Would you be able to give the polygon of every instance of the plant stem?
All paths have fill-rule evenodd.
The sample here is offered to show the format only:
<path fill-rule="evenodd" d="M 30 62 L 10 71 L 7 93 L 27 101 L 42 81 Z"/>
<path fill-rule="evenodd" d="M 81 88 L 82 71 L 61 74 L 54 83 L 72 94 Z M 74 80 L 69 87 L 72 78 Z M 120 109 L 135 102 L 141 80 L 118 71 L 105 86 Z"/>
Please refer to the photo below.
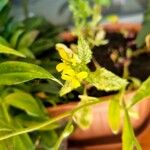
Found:
<path fill-rule="evenodd" d="M 58 150 L 64 138 L 64 134 L 68 128 L 71 124 L 72 123 L 72 119 L 70 119 L 65 127 L 64 131 L 62 132 L 54 147 L 54 150 Z"/>
<path fill-rule="evenodd" d="M 127 79 L 129 76 L 129 70 L 130 60 L 128 60 L 124 63 L 123 70 L 123 78 Z"/>
<path fill-rule="evenodd" d="M 64 113 L 60 115 L 45 122 L 37 125 L 36 126 L 32 126 L 32 127 L 19 130 L 13 133 L 8 134 L 1 137 L 0 136 L 0 141 L 3 140 L 7 139 L 8 138 L 12 137 L 26 133 L 32 132 L 39 129 L 49 125 L 53 123 L 57 122 L 62 119 L 73 116 L 74 113 L 83 108 L 89 106 L 93 105 L 106 101 L 107 99 L 98 100 L 100 99 L 96 100 L 95 100 L 91 102 L 85 104 L 75 108 L 75 109 L 72 110 Z"/>

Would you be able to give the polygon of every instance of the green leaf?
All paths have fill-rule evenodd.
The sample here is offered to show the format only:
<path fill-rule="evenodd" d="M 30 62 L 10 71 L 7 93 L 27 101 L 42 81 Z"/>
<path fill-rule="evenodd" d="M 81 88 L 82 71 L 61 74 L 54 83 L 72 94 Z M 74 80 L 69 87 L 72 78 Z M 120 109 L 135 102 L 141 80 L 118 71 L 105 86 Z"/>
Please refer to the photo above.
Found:
<path fill-rule="evenodd" d="M 94 0 L 95 2 L 96 3 L 102 6 L 109 6 L 111 4 L 111 0 Z"/>
<path fill-rule="evenodd" d="M 4 141 L 0 141 L 0 149 L 3 150 L 8 150 L 8 148 Z"/>
<path fill-rule="evenodd" d="M 16 31 L 13 35 L 10 40 L 10 42 L 12 46 L 12 47 L 16 47 L 17 45 L 18 40 L 20 36 L 21 36 L 24 31 L 25 30 L 19 29 L 21 30 Z"/>
<path fill-rule="evenodd" d="M 35 59 L 35 57 L 33 53 L 29 48 L 25 47 L 26 48 L 22 48 L 18 50 L 18 51 L 22 53 L 27 57 L 33 59 Z"/>
<path fill-rule="evenodd" d="M 0 37 L 0 44 L 6 46 L 8 46 L 9 48 L 10 44 L 5 40 L 6 39 L 1 36 Z"/>
<path fill-rule="evenodd" d="M 3 150 L 7 150 L 12 149 L 13 145 L 13 143 L 12 139 L 8 139 L 6 140 L 0 141 L 0 149 Z M 4 135 L 3 131 L 0 135 L 0 137 L 3 133 Z"/>
<path fill-rule="evenodd" d="M 137 103 L 141 101 L 145 98 L 149 97 L 150 95 L 150 77 L 145 81 L 144 81 L 136 93 L 131 100 L 131 102 L 129 106 L 129 108 L 130 108 Z"/>
<path fill-rule="evenodd" d="M 150 33 L 150 27 L 149 29 L 150 23 L 150 1 L 147 1 L 147 8 L 144 14 L 144 20 L 142 26 L 142 28 L 138 34 L 136 40 L 136 44 L 139 48 L 140 47 L 144 45 L 146 36 Z"/>
<path fill-rule="evenodd" d="M 72 91 L 73 89 L 70 82 L 68 81 L 67 80 L 61 89 L 59 93 L 60 95 L 61 96 L 62 96 Z"/>
<path fill-rule="evenodd" d="M 58 139 L 55 145 L 54 146 L 54 150 L 58 150 L 64 138 L 68 137 L 73 131 L 74 129 L 74 125 L 73 127 L 72 121 L 69 121 L 65 127 L 65 128 L 61 134 L 61 135 Z"/>
<path fill-rule="evenodd" d="M 20 57 L 24 57 L 26 56 L 21 53 L 13 49 L 6 46 L 0 44 L 0 53 L 7 54 L 12 54 Z"/>
<path fill-rule="evenodd" d="M 120 91 L 119 94 L 112 96 L 110 100 L 108 112 L 108 122 L 110 127 L 114 134 L 117 134 L 120 128 L 120 124 L 121 120 L 120 121 L 121 117 L 120 119 L 121 112 L 121 108 L 120 103 L 122 97 L 122 93 Z"/>
<path fill-rule="evenodd" d="M 138 150 L 142 150 L 140 145 L 137 140 L 134 134 L 134 133 L 130 120 L 127 110 L 125 108 L 125 115 L 124 122 L 123 133 L 122 137 L 123 147 L 122 145 L 123 149 L 124 150 L 131 150 L 135 149 Z"/>
<path fill-rule="evenodd" d="M 21 48 L 32 46 L 31 45 L 35 40 L 37 36 L 39 33 L 39 32 L 40 31 L 34 30 L 29 32 L 24 34 L 23 36 L 20 40 L 18 45 L 18 49 L 22 49 Z"/>
<path fill-rule="evenodd" d="M 53 130 L 49 131 L 43 132 L 39 132 L 40 140 L 40 147 L 44 149 L 45 150 L 53 150 L 53 147 L 56 142 L 58 138 L 58 137 L 55 131 Z"/>
<path fill-rule="evenodd" d="M 88 1 L 86 0 L 69 0 L 69 6 L 71 11 L 72 11 L 75 22 L 75 23 L 77 26 L 77 27 L 82 25 L 82 26 L 86 23 L 86 19 L 91 15 L 91 9 Z"/>
<path fill-rule="evenodd" d="M 7 103 L 7 104 L 17 108 L 23 110 L 28 114 L 32 116 L 36 116 L 38 117 L 42 116 L 40 117 L 44 116 L 44 114 L 41 110 L 37 102 L 36 101 L 31 95 L 24 92 L 19 91 L 11 94 L 10 94 L 4 98 L 5 103 Z"/>
<path fill-rule="evenodd" d="M 9 85 L 18 84 L 29 81 L 35 79 L 39 78 L 40 79 L 49 79 L 55 81 L 60 84 L 61 84 L 60 81 L 59 81 L 54 77 L 47 71 L 41 67 L 36 65 L 23 62 L 15 61 L 8 61 L 0 64 L 0 85 Z"/>
<path fill-rule="evenodd" d="M 27 133 L 24 134 L 20 135 L 19 135 L 12 138 L 13 142 L 13 146 L 14 150 L 28 150 L 26 149 L 31 150 L 35 150 L 35 147 L 31 139 Z M 21 129 L 22 127 L 15 119 L 14 121 L 14 125 L 16 129 Z"/>
<path fill-rule="evenodd" d="M 78 53 L 79 59 L 80 59 L 82 63 L 86 64 L 90 62 L 92 57 L 92 53 L 88 44 L 83 38 L 79 38 L 78 45 Z"/>
<path fill-rule="evenodd" d="M 14 150 L 28 150 L 26 149 L 31 150 L 35 150 L 35 148 L 31 140 L 27 134 L 22 134 L 24 135 L 15 136 L 13 139 L 13 144 Z"/>
<path fill-rule="evenodd" d="M 150 33 L 150 27 L 149 29 L 150 25 L 150 22 L 146 23 L 143 25 L 141 30 L 138 34 L 136 40 L 136 44 L 139 48 L 140 47 L 144 45 L 146 36 Z"/>
<path fill-rule="evenodd" d="M 81 129 L 85 130 L 89 128 L 92 122 L 92 108 L 90 106 L 87 106 L 83 107 L 83 108 L 79 110 L 74 113 L 73 118 L 75 122 Z M 82 107 L 80 106 L 84 105 L 90 101 L 97 100 L 97 98 L 90 97 L 86 96 L 80 96 L 81 100 L 79 104 L 78 103 L 78 107 Z"/>
<path fill-rule="evenodd" d="M 66 138 L 73 132 L 74 128 L 73 124 L 68 124 L 70 125 L 66 126 L 65 130 L 63 132 L 63 138 Z"/>
<path fill-rule="evenodd" d="M 0 118 L 0 132 L 5 131 L 12 131 L 12 127 L 7 123 L 3 121 L 6 120 L 4 118 Z"/>
<path fill-rule="evenodd" d="M 10 5 L 5 5 L 5 7 L 3 7 L 3 8 L 0 12 L 0 28 L 1 26 L 4 31 L 4 29 L 8 23 L 10 10 Z"/>
<path fill-rule="evenodd" d="M 109 91 L 116 91 L 121 89 L 127 85 L 127 81 L 124 79 L 123 79 L 109 71 L 104 68 L 99 68 L 94 72 L 89 73 L 89 77 L 88 77 L 87 81 L 98 89 L 100 90 Z"/>
<path fill-rule="evenodd" d="M 9 1 L 10 0 L 0 0 L 0 12 L 4 7 Z"/>

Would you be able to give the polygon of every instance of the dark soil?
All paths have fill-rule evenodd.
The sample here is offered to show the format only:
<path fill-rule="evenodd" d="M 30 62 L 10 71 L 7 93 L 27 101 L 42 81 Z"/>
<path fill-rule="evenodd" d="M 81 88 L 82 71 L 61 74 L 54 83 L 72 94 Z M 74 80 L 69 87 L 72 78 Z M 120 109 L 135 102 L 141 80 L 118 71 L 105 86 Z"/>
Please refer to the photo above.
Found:
<path fill-rule="evenodd" d="M 97 62 L 102 66 L 120 76 L 122 76 L 123 72 L 123 64 L 119 63 L 115 63 L 111 60 L 110 56 L 113 50 L 117 50 L 120 56 L 125 60 L 126 58 L 125 54 L 127 49 L 130 48 L 134 51 L 137 49 L 135 42 L 136 34 L 134 33 L 129 34 L 127 37 L 124 37 L 123 34 L 119 33 L 117 33 L 111 32 L 113 33 L 108 33 L 107 32 L 106 37 L 109 41 L 109 44 L 103 45 L 104 46 L 95 47 L 93 50 L 93 54 Z M 150 53 L 143 53 L 137 57 L 133 57 L 130 64 L 129 69 L 130 76 L 135 77 L 143 81 L 144 80 L 150 75 Z"/>

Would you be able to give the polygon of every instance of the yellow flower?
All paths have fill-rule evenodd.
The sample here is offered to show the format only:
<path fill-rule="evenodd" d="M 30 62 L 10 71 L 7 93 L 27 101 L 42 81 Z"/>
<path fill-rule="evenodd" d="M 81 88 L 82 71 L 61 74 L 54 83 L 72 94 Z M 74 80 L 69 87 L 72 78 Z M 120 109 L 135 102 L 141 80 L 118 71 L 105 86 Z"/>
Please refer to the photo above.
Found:
<path fill-rule="evenodd" d="M 71 57 L 70 61 L 74 67 L 77 63 L 81 63 L 81 62 L 78 56 L 79 55 L 74 54 L 73 53 L 72 59 Z"/>
<path fill-rule="evenodd" d="M 80 87 L 81 84 L 79 83 L 88 76 L 87 72 L 83 71 L 82 71 L 78 73 L 77 73 L 72 69 L 67 69 L 69 70 L 64 70 L 63 74 L 62 75 L 62 79 L 67 80 L 65 81 L 70 81 L 71 83 L 72 88 L 76 88 Z"/>
<path fill-rule="evenodd" d="M 80 60 L 77 54 L 76 54 L 69 48 L 63 44 L 59 44 L 61 43 L 57 44 L 56 45 L 56 49 L 58 50 L 59 54 L 61 57 L 63 62 L 68 63 L 72 63 L 69 65 L 73 65 L 74 66 L 78 63 L 80 63 Z"/>
<path fill-rule="evenodd" d="M 71 67 L 65 63 L 63 62 L 61 63 L 60 63 L 56 66 L 56 70 L 59 72 L 70 69 Z"/>
<path fill-rule="evenodd" d="M 66 46 L 63 44 L 59 43 L 57 44 L 56 45 L 56 49 L 58 50 L 59 54 L 63 60 L 68 61 L 70 61 L 71 56 L 72 58 L 73 53 L 71 49 L 70 49 Z"/>

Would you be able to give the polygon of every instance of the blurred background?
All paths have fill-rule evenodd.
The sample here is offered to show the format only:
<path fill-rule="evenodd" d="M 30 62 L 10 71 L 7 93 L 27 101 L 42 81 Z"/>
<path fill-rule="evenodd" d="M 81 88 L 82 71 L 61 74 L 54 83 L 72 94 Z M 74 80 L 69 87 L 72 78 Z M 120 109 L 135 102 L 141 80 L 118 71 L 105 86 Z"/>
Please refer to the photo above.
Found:
<path fill-rule="evenodd" d="M 28 7 L 30 14 L 28 15 L 32 16 L 37 15 L 41 16 L 45 16 L 50 22 L 52 22 L 57 25 L 64 25 L 69 24 L 71 19 L 70 20 L 71 15 L 68 9 L 68 0 L 24 0 L 24 2 L 29 2 L 29 9 Z M 103 9 L 103 14 L 105 15 L 112 14 L 114 15 L 115 14 L 119 16 L 121 21 L 124 22 L 128 21 L 129 22 L 142 22 L 142 15 L 147 5 L 147 1 L 149 0 L 112 0 L 110 7 L 106 8 Z M 21 0 L 12 0 L 13 4 L 13 8 L 14 6 L 12 13 L 13 14 L 15 15 L 17 19 L 23 19 L 23 15 L 22 2 Z"/>

